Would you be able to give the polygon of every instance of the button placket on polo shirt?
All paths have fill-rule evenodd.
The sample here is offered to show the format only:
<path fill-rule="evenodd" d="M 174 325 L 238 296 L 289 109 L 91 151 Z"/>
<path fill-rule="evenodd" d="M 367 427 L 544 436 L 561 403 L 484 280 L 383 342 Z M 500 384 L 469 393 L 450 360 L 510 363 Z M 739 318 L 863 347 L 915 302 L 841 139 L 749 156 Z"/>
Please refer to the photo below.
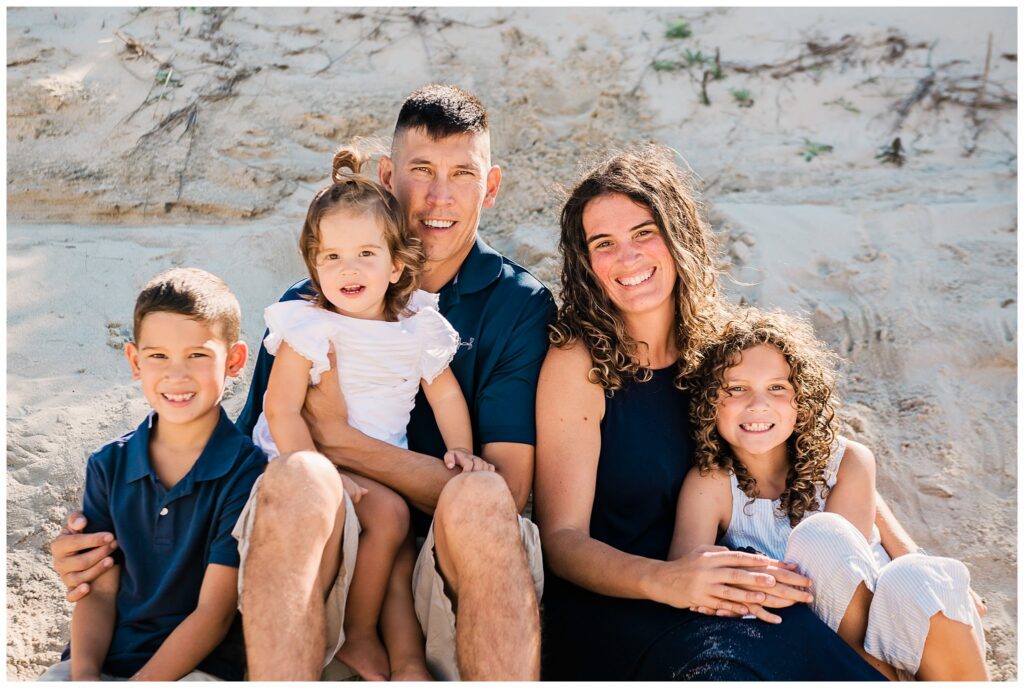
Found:
<path fill-rule="evenodd" d="M 169 491 L 165 491 L 163 498 L 159 503 L 159 508 L 155 517 L 154 538 L 154 544 L 161 547 L 169 547 L 173 545 L 177 522 L 182 500 L 193 493 L 194 482 L 190 476 L 186 476 Z"/>

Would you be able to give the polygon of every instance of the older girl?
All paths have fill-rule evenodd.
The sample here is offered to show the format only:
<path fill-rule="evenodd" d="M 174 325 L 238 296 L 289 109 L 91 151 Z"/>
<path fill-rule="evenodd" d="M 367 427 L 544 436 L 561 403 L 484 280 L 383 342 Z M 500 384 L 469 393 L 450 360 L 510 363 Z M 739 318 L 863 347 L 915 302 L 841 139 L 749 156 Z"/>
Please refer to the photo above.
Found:
<path fill-rule="evenodd" d="M 829 627 L 887 676 L 928 680 L 987 680 L 982 624 L 969 592 L 970 574 L 960 561 L 914 553 L 893 560 L 882 547 L 875 523 L 875 460 L 869 448 L 835 434 L 833 354 L 815 336 L 809 324 L 781 313 L 745 309 L 727 324 L 720 339 L 707 352 L 699 374 L 692 379 L 693 406 L 691 419 L 697 431 L 696 464 L 687 475 L 679 498 L 675 533 L 669 555 L 670 560 L 717 541 L 732 548 L 749 547 L 773 557 L 794 562 L 812 579 L 813 610 Z M 776 624 L 782 619 L 754 604 L 752 614 Z"/>

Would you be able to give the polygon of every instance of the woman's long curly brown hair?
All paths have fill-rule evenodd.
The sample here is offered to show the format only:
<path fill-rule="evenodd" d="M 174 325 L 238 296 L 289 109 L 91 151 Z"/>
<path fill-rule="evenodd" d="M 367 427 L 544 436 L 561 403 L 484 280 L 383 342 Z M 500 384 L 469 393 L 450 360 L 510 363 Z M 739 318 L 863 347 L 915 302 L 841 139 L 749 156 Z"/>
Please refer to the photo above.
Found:
<path fill-rule="evenodd" d="M 610 393 L 620 389 L 628 382 L 650 380 L 651 372 L 641 366 L 638 351 L 639 345 L 627 332 L 625 319 L 602 288 L 592 268 L 582 219 L 585 208 L 593 199 L 609 194 L 620 193 L 649 209 L 676 265 L 675 299 L 676 303 L 675 340 L 679 358 L 676 385 L 682 387 L 684 378 L 699 365 L 702 350 L 716 332 L 722 311 L 715 266 L 716 243 L 707 223 L 701 218 L 701 206 L 689 176 L 675 164 L 674 151 L 664 146 L 647 145 L 613 154 L 587 171 L 571 191 L 562 210 L 559 249 L 563 259 L 561 282 L 562 304 L 549 332 L 551 344 L 563 348 L 580 341 L 588 348 L 592 363 L 589 378 Z"/>
<path fill-rule="evenodd" d="M 816 490 L 821 487 L 827 495 L 824 472 L 831 453 L 836 431 L 835 408 L 838 400 L 835 394 L 835 368 L 838 358 L 815 335 L 810 323 L 778 311 L 765 312 L 754 308 L 740 309 L 726 326 L 716 342 L 706 350 L 698 373 L 687 381 L 692 396 L 691 417 L 696 434 L 695 462 L 703 475 L 715 469 L 733 472 L 742 491 L 753 500 L 759 493 L 755 480 L 718 432 L 716 421 L 719 400 L 724 393 L 726 369 L 738 364 L 743 352 L 759 345 L 769 345 L 779 350 L 790 367 L 789 381 L 794 386 L 797 415 L 794 431 L 786 442 L 790 465 L 778 508 L 781 516 L 787 516 L 794 527 L 807 513 L 818 509 Z"/>
<path fill-rule="evenodd" d="M 315 262 L 321 239 L 320 224 L 324 216 L 335 211 L 346 210 L 354 214 L 370 213 L 378 219 L 383 229 L 383 237 L 392 259 L 405 267 L 397 282 L 388 285 L 384 299 L 384 315 L 387 320 L 394 321 L 404 312 L 413 293 L 418 287 L 425 256 L 420 239 L 408 235 L 405 217 L 394 196 L 381 185 L 360 173 L 361 168 L 369 159 L 369 155 L 351 146 L 343 146 L 337 150 L 332 162 L 332 184 L 319 189 L 310 205 L 299 239 L 300 249 L 309 273 L 317 305 L 329 309 L 333 308 L 322 292 Z"/>

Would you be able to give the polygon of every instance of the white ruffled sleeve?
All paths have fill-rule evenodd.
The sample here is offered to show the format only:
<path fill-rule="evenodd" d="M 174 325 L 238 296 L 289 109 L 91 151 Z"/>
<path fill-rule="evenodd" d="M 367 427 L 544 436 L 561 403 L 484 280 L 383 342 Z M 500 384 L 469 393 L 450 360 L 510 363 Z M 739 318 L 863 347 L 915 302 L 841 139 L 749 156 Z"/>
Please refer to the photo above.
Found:
<path fill-rule="evenodd" d="M 310 384 L 319 384 L 321 374 L 330 368 L 327 356 L 329 344 L 329 324 L 324 316 L 329 315 L 308 300 L 295 300 L 276 303 L 266 308 L 264 314 L 269 333 L 264 340 L 264 345 L 270 354 L 276 355 L 282 341 L 286 341 L 295 352 L 311 362 Z"/>
<path fill-rule="evenodd" d="M 459 346 L 459 335 L 449 322 L 433 307 L 425 307 L 418 311 L 415 317 L 417 321 L 417 331 L 419 335 L 421 348 L 420 358 L 421 370 L 421 377 L 429 383 L 433 382 L 450 364 Z"/>

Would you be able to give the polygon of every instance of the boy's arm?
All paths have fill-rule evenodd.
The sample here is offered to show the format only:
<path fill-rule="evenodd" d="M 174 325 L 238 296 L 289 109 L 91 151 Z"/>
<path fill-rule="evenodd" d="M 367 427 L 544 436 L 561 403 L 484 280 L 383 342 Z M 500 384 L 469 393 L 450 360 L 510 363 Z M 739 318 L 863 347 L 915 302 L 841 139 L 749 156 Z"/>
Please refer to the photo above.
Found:
<path fill-rule="evenodd" d="M 271 371 L 264 403 L 264 410 L 270 431 L 279 453 L 283 455 L 294 451 L 315 449 L 314 442 L 301 412 L 308 387 L 309 373 L 312 363 L 293 350 L 286 342 L 282 342 L 277 352 L 274 365 Z"/>
<path fill-rule="evenodd" d="M 875 460 L 871 451 L 862 444 L 850 440 L 839 468 L 835 485 L 829 493 L 825 507 L 825 511 L 839 514 L 847 519 L 863 534 L 866 539 L 870 539 L 875 516 Z"/>
<path fill-rule="evenodd" d="M 103 573 L 93 582 L 90 594 L 76 604 L 72 613 L 71 628 L 71 681 L 91 681 L 98 680 L 115 630 L 116 614 L 116 599 L 119 582 L 120 567 L 115 565 Z"/>
<path fill-rule="evenodd" d="M 174 681 L 188 674 L 219 645 L 226 635 L 234 618 L 237 602 L 237 568 L 211 563 L 206 568 L 196 609 L 179 624 L 150 659 L 130 680 L 137 681 Z"/>
<path fill-rule="evenodd" d="M 446 368 L 431 382 L 421 381 L 425 396 L 433 411 L 436 422 L 448 450 L 463 449 L 472 454 L 472 427 L 467 403 L 459 385 L 450 368 Z"/>
<path fill-rule="evenodd" d="M 724 505 L 731 502 L 729 478 L 717 470 L 702 476 L 696 466 L 689 470 L 677 500 L 676 521 L 667 560 L 677 560 L 702 545 L 715 545 L 723 520 Z"/>

